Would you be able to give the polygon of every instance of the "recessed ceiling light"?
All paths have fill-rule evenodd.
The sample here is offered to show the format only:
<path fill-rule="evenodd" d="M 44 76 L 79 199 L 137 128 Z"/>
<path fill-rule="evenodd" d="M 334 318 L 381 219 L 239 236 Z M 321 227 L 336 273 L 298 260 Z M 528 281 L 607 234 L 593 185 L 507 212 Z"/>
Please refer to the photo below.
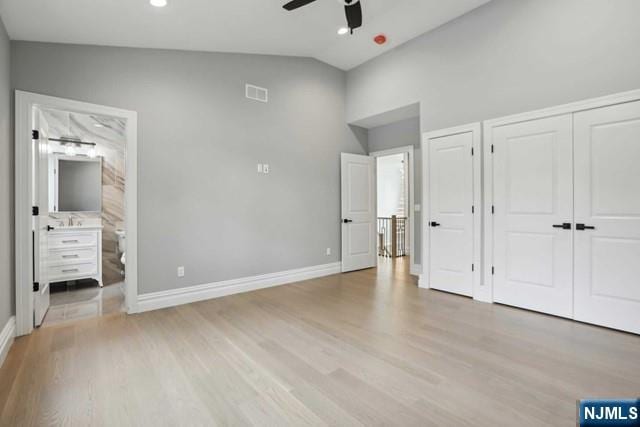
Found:
<path fill-rule="evenodd" d="M 105 127 L 104 126 L 103 124 L 98 123 L 94 123 L 94 127 L 101 128 Z"/>
<path fill-rule="evenodd" d="M 167 4 L 167 0 L 150 0 L 150 4 L 153 6 L 158 7 L 165 7 Z"/>
<path fill-rule="evenodd" d="M 340 35 L 344 35 L 348 33 L 349 33 L 349 28 L 345 27 L 342 27 L 338 29 L 337 33 Z"/>

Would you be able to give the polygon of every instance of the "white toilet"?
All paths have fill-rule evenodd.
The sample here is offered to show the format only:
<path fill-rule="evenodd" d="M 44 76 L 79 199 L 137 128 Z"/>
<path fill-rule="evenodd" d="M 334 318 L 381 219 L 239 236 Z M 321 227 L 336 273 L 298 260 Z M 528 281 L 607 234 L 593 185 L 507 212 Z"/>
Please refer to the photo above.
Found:
<path fill-rule="evenodd" d="M 124 229 L 116 229 L 115 233 L 116 233 L 118 243 L 117 245 L 118 249 L 118 253 L 121 254 L 120 260 L 123 266 L 127 263 L 125 261 L 126 259 L 126 233 Z"/>

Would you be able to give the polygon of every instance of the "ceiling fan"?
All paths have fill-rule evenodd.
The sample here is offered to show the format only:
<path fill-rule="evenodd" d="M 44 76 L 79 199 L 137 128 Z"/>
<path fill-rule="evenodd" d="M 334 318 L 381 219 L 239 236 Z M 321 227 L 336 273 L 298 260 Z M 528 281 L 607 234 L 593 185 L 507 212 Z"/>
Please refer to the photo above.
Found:
<path fill-rule="evenodd" d="M 337 0 L 344 5 L 347 22 L 350 32 L 352 35 L 354 30 L 362 26 L 362 12 L 360 0 Z M 292 0 L 284 5 L 283 8 L 288 11 L 294 10 L 309 4 L 317 0 Z"/>

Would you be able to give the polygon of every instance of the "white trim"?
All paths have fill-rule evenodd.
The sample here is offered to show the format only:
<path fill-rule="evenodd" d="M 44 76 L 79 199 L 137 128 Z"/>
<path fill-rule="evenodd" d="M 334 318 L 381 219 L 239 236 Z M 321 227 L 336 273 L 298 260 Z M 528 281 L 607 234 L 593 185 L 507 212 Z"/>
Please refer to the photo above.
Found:
<path fill-rule="evenodd" d="M 495 127 L 503 125 L 516 123 L 554 116 L 574 113 L 606 106 L 636 101 L 640 99 L 640 89 L 603 96 L 596 98 L 588 99 L 547 108 L 490 119 L 483 122 L 484 127 Z"/>
<path fill-rule="evenodd" d="M 418 283 L 418 287 L 424 289 L 430 289 L 429 283 L 424 274 L 420 274 L 419 276 Z"/>
<path fill-rule="evenodd" d="M 261 275 L 223 281 L 158 292 L 143 294 L 138 297 L 138 312 L 148 311 L 206 300 L 219 297 L 298 282 L 314 278 L 341 273 L 341 262 L 332 263 Z"/>
<path fill-rule="evenodd" d="M 16 335 L 26 335 L 33 331 L 33 302 L 31 287 L 33 281 L 32 266 L 31 211 L 32 198 L 30 150 L 32 138 L 33 108 L 54 109 L 79 113 L 120 118 L 126 120 L 126 169 L 125 192 L 125 223 L 127 231 L 127 265 L 125 303 L 129 313 L 136 313 L 137 284 L 137 113 L 132 111 L 16 90 L 15 95 L 15 228 L 16 308 Z"/>
<path fill-rule="evenodd" d="M 484 228 L 483 233 L 484 248 L 483 253 L 484 287 L 488 289 L 492 303 L 493 278 L 491 271 L 493 260 L 493 216 L 491 210 L 493 203 L 493 157 L 491 151 L 491 147 L 493 139 L 493 129 L 497 127 L 560 115 L 573 114 L 582 111 L 631 102 L 640 100 L 640 89 L 580 101 L 538 110 L 491 119 L 483 122 L 484 160 L 484 196 Z"/>
<path fill-rule="evenodd" d="M 413 262 L 410 266 L 410 274 L 416 276 L 420 276 L 422 273 L 422 268 L 421 264 L 413 264 Z"/>
<path fill-rule="evenodd" d="M 464 133 L 472 133 L 473 163 L 473 195 L 475 210 L 473 221 L 473 262 L 476 267 L 473 273 L 473 298 L 477 300 L 487 302 L 491 301 L 490 289 L 485 288 L 482 278 L 483 255 L 482 246 L 482 219 L 483 215 L 482 198 L 482 127 L 479 122 L 423 133 L 422 144 L 423 167 L 422 180 L 422 221 L 423 227 L 422 244 L 422 272 L 418 285 L 423 288 L 430 288 L 428 283 L 430 260 L 430 254 L 428 242 L 430 241 L 430 229 L 427 225 L 430 219 L 429 170 L 429 140 Z"/>
<path fill-rule="evenodd" d="M 16 325 L 15 320 L 15 316 L 10 317 L 0 333 L 0 366 L 1 368 L 14 341 L 15 335 L 15 327 Z"/>
<path fill-rule="evenodd" d="M 484 185 L 483 200 L 484 205 L 483 212 L 484 216 L 483 239 L 483 266 L 484 286 L 489 289 L 490 297 L 490 302 L 493 302 L 493 277 L 492 273 L 493 257 L 493 215 L 492 211 L 493 201 L 493 158 L 491 150 L 492 142 L 492 127 L 485 122 L 483 125 L 483 139 L 484 143 L 483 158 L 483 167 L 484 165 L 483 176 Z"/>
<path fill-rule="evenodd" d="M 396 148 L 377 151 L 369 153 L 369 156 L 376 158 L 390 155 L 407 153 L 409 158 L 409 199 L 408 208 L 409 228 L 410 242 L 409 253 L 411 262 L 410 269 L 410 274 L 415 275 L 419 275 L 421 270 L 420 264 L 416 263 L 415 254 L 415 199 L 415 180 L 414 182 L 415 172 L 414 153 L 415 147 L 412 145 L 405 146 Z M 377 221 L 377 165 L 374 165 L 374 169 L 376 186 L 376 223 Z M 374 234 L 373 238 L 377 242 L 377 237 Z"/>

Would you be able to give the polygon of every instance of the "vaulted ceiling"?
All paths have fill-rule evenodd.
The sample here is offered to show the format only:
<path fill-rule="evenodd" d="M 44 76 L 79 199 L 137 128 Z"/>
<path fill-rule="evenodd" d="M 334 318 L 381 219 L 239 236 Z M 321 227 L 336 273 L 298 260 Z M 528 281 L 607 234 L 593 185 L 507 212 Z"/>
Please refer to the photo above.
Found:
<path fill-rule="evenodd" d="M 208 51 L 252 53 L 313 57 L 345 70 L 352 68 L 392 48 L 441 25 L 489 1 L 485 0 L 361 0 L 365 24 L 353 35 L 338 35 L 336 30 L 346 24 L 341 0 L 319 0 L 295 11 L 287 12 L 281 7 L 287 0 L 169 0 L 165 8 L 152 7 L 147 0 L 0 0 L 0 13 L 11 38 L 17 40 Z M 373 36 L 383 32 L 388 38 L 388 43 L 381 47 L 373 42 Z"/>

